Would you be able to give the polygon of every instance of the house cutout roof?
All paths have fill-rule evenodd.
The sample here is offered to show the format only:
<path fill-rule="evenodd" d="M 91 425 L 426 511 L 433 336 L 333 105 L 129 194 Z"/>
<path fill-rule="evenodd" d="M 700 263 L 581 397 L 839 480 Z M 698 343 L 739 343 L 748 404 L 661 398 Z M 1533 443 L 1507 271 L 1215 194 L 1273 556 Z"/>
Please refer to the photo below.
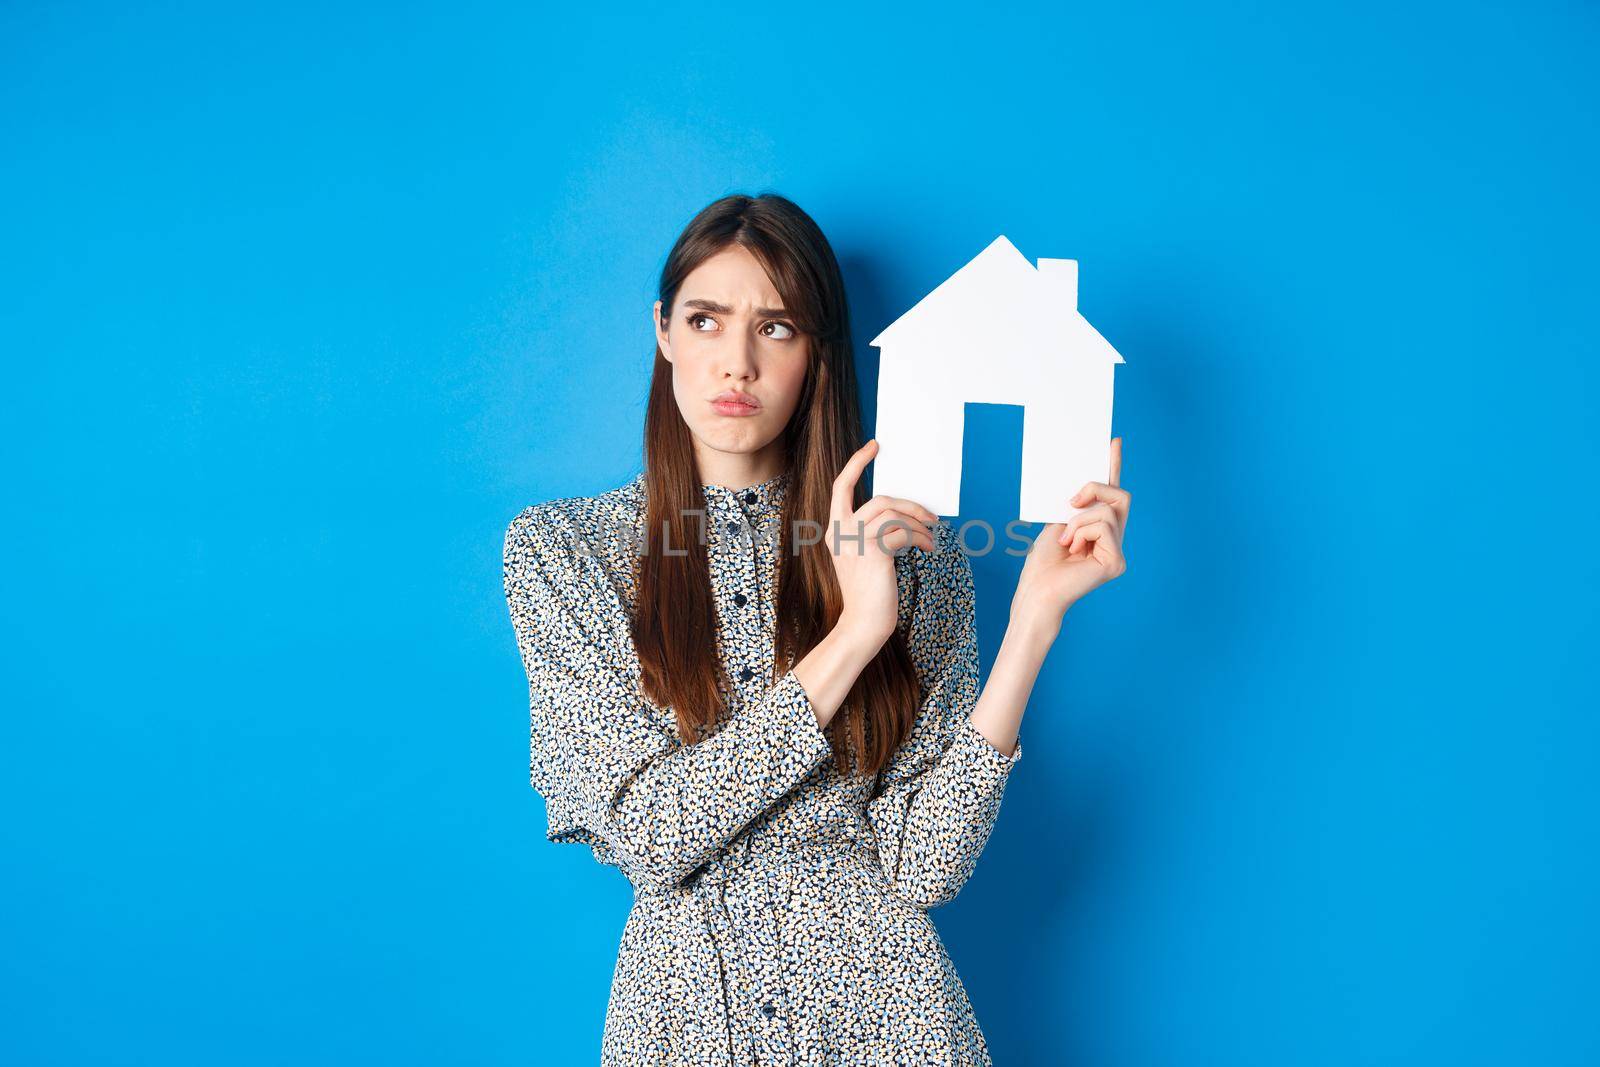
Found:
<path fill-rule="evenodd" d="M 1027 352 L 1036 358 L 1097 359 L 1123 364 L 1123 358 L 1078 311 L 1078 267 L 1077 260 L 1040 258 L 1036 268 L 1003 234 L 868 342 L 878 348 L 935 340 L 941 347 L 953 344 L 969 345 L 975 352 Z"/>

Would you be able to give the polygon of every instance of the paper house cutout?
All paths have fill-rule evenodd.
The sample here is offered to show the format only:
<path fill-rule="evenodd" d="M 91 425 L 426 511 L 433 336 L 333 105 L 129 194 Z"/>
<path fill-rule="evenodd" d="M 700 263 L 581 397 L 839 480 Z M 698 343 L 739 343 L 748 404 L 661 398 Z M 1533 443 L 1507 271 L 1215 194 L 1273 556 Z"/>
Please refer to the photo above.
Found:
<path fill-rule="evenodd" d="M 873 492 L 911 499 L 945 517 L 959 514 L 964 406 L 968 401 L 1024 406 L 1019 520 L 1043 523 L 1065 521 L 1080 510 L 1067 502 L 1088 480 L 1108 481 L 1114 367 L 1125 360 L 1077 310 L 1078 262 L 1070 259 L 1039 259 L 1037 269 L 1003 234 L 869 342 L 881 350 Z"/>

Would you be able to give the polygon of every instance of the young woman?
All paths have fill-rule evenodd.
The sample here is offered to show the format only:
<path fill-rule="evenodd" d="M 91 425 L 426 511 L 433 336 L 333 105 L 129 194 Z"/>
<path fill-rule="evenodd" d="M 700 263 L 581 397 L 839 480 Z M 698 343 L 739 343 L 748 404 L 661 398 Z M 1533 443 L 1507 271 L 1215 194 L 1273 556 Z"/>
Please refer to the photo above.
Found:
<path fill-rule="evenodd" d="M 1071 603 L 1126 569 L 1120 546 L 1131 497 L 1118 483 L 1120 439 L 1112 440 L 1110 482 L 1084 485 L 1072 521 L 1045 526 L 1026 558 L 992 674 L 980 694 L 971 564 L 950 527 L 913 500 L 864 495 L 861 478 L 877 443 L 862 446 L 846 299 L 834 254 L 814 222 L 788 199 L 770 195 L 718 199 L 690 222 L 666 261 L 652 314 L 657 346 L 646 415 L 643 472 L 620 487 L 528 507 L 511 521 L 504 544 L 504 587 L 530 686 L 531 783 L 546 801 L 549 841 L 584 843 L 635 886 L 611 986 L 601 1052 L 602 1064 L 990 1064 L 989 1051 L 963 986 L 927 911 L 954 898 L 973 870 L 995 821 L 1008 776 L 1021 757 L 1019 723 L 1039 668 Z"/>

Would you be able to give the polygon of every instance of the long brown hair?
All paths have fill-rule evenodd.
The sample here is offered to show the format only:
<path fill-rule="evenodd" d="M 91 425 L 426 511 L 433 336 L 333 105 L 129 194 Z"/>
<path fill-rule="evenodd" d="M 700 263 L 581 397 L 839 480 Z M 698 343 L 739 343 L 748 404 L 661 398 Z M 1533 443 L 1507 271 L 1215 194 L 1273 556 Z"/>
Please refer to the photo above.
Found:
<path fill-rule="evenodd" d="M 773 682 L 829 634 L 844 606 L 827 538 L 794 548 L 788 534 L 807 520 L 811 529 L 829 530 L 832 481 L 861 443 L 861 420 L 845 290 L 833 250 L 813 220 L 789 199 L 769 193 L 754 197 L 733 194 L 713 202 L 692 219 L 673 246 L 659 278 L 658 295 L 668 322 L 681 282 L 704 261 L 736 242 L 748 249 L 766 271 L 797 329 L 808 336 L 809 364 L 799 404 L 782 434 L 788 480 L 779 523 Z M 726 709 L 721 691 L 729 684 L 718 655 L 707 546 L 694 512 L 706 506 L 690 433 L 674 398 L 671 366 L 657 344 L 645 423 L 646 523 L 637 564 L 637 598 L 632 626 L 644 693 L 659 705 L 673 707 L 681 738 L 688 744 L 700 740 Z M 862 672 L 827 729 L 839 772 L 849 774 L 854 753 L 857 773 L 875 775 L 911 729 L 922 694 L 904 634 L 898 628 Z M 854 507 L 866 502 L 865 487 L 857 482 Z"/>

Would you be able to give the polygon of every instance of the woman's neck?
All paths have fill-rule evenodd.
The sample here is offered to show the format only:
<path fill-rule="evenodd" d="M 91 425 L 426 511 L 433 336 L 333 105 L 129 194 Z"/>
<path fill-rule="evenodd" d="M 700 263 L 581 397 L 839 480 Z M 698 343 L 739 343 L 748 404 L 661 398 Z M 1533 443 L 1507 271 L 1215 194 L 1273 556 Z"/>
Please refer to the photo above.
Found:
<path fill-rule="evenodd" d="M 774 442 L 768 446 L 751 453 L 718 452 L 702 447 L 697 448 L 697 465 L 701 483 L 718 485 L 736 491 L 764 482 L 780 474 L 785 468 L 785 458 L 780 442 Z"/>

